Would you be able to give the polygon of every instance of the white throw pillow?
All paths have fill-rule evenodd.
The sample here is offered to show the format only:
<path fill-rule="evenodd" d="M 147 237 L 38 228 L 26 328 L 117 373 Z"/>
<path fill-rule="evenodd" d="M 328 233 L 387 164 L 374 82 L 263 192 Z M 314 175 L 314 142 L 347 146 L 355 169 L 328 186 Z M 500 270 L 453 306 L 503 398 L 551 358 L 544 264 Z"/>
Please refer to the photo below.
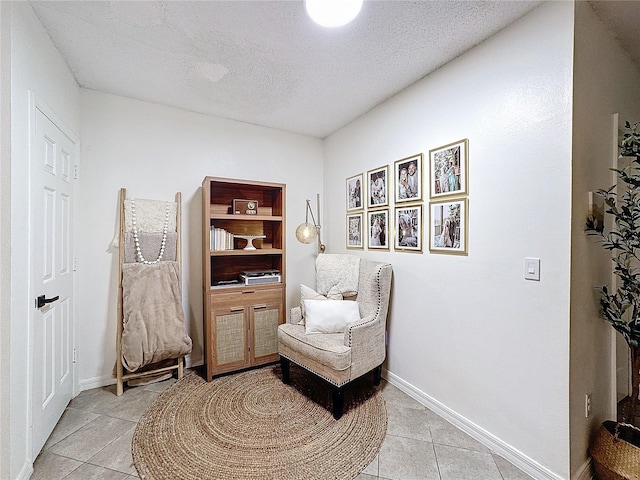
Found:
<path fill-rule="evenodd" d="M 305 333 L 337 333 L 344 332 L 346 325 L 360 320 L 359 305 L 357 301 L 332 300 L 312 300 L 305 300 L 306 317 L 305 320 Z"/>
<path fill-rule="evenodd" d="M 298 323 L 301 325 L 305 325 L 305 300 L 313 299 L 320 300 L 327 300 L 327 297 L 322 295 L 311 288 L 301 283 L 300 288 L 300 303 L 302 320 Z"/>

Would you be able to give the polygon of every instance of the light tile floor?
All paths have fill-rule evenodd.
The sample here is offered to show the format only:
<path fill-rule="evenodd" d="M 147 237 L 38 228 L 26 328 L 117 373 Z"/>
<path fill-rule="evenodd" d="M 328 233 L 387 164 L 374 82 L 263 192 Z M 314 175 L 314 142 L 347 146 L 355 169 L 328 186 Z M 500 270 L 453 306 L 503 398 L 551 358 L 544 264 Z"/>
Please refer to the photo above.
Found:
<path fill-rule="evenodd" d="M 172 379 L 159 383 L 129 389 L 120 397 L 115 396 L 115 385 L 85 391 L 72 400 L 35 462 L 32 480 L 133 480 L 138 478 L 131 456 L 131 441 L 137 420 L 158 395 L 176 381 Z M 387 434 L 378 455 L 355 480 L 531 480 L 529 476 L 396 388 L 383 380 L 380 387 L 385 398 L 388 416 Z"/>

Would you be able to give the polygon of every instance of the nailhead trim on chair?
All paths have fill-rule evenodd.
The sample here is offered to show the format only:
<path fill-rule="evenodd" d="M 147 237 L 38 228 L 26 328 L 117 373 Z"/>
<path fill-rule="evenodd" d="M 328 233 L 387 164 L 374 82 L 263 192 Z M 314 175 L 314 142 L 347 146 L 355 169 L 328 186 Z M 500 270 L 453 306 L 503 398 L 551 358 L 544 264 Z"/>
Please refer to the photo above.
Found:
<path fill-rule="evenodd" d="M 344 382 L 340 384 L 338 384 L 321 374 L 312 369 L 305 365 L 300 365 L 302 367 L 331 384 L 337 387 L 341 387 L 349 383 L 349 381 Z M 290 361 L 297 365 L 298 365 L 300 364 L 299 363 L 285 355 L 281 353 L 280 352 L 280 356 L 287 358 Z"/>
<path fill-rule="evenodd" d="M 372 322 L 379 316 L 381 308 L 380 298 L 381 296 L 381 291 L 380 278 L 382 269 L 390 264 L 382 264 L 377 267 L 376 282 L 378 292 L 377 299 L 377 305 L 375 315 L 368 322 L 357 324 L 357 326 L 364 325 Z M 350 326 L 349 329 L 349 347 L 351 347 L 352 339 L 352 329 L 356 326 Z"/>

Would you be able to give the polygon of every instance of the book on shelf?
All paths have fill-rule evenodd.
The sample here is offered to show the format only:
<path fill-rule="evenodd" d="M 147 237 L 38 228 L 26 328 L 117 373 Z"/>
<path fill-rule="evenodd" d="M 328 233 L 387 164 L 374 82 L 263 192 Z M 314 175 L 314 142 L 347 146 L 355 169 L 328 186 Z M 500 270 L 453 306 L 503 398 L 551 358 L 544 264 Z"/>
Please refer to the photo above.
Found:
<path fill-rule="evenodd" d="M 210 250 L 214 251 L 227 250 L 234 250 L 234 235 L 226 230 L 221 228 L 217 228 L 213 225 L 211 225 L 210 238 Z"/>

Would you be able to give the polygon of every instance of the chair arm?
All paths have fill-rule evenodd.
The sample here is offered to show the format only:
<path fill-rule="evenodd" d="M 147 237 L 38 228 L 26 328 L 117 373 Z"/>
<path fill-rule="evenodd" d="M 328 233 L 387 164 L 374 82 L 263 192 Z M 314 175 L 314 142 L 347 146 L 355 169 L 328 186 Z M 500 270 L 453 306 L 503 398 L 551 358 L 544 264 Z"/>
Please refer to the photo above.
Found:
<path fill-rule="evenodd" d="M 351 379 L 354 379 L 364 374 L 383 363 L 386 355 L 385 334 L 385 323 L 379 316 L 371 315 L 362 319 L 347 326 L 344 337 L 344 345 L 351 348 L 352 365 L 351 368 Z"/>
<path fill-rule="evenodd" d="M 302 313 L 301 308 L 302 307 L 299 306 L 291 308 L 290 313 L 290 317 L 288 321 L 288 323 L 297 324 L 302 320 Z"/>

